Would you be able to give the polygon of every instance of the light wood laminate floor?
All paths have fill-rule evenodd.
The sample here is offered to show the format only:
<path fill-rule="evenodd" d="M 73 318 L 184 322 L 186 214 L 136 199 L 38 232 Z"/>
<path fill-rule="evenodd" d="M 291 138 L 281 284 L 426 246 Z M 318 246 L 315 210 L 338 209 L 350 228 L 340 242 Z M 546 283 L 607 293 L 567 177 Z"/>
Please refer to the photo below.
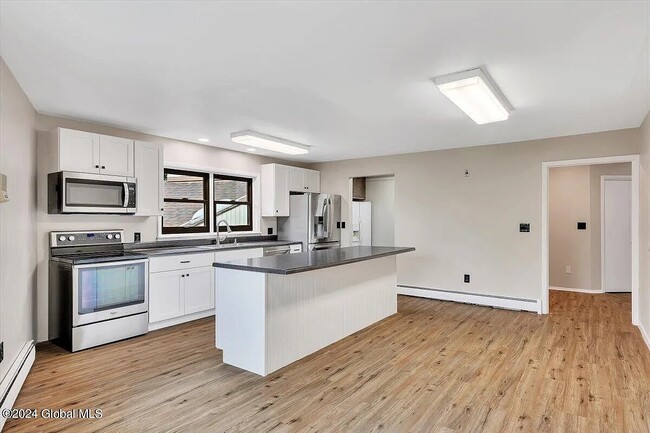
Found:
<path fill-rule="evenodd" d="M 5 432 L 145 432 L 317 432 L 512 432 L 650 432 L 650 354 L 637 328 L 630 324 L 630 295 L 592 295 L 576 293 L 551 292 L 551 314 L 547 316 L 400 296 L 398 314 L 264 378 L 223 364 L 221 352 L 214 348 L 214 320 L 206 319 L 155 332 L 138 338 L 70 355 L 49 343 L 38 347 L 36 362 L 14 407 L 21 408 L 101 408 L 104 416 L 98 420 L 50 420 L 8 421 Z"/>

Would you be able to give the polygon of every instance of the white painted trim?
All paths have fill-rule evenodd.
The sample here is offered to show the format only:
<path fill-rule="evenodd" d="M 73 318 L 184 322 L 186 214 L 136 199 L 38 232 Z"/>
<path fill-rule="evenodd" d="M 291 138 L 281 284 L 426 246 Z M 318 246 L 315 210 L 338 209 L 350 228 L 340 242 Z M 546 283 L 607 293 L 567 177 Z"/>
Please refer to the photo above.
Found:
<path fill-rule="evenodd" d="M 604 293 L 600 290 L 593 290 L 587 289 L 573 288 L 561 287 L 553 286 L 548 288 L 551 290 L 561 291 L 572 292 L 583 293 L 592 294 L 600 294 Z"/>
<path fill-rule="evenodd" d="M 32 339 L 24 345 L 16 359 L 5 376 L 0 385 L 0 402 L 3 402 L 0 406 L 0 431 L 2 430 L 6 420 L 1 414 L 5 409 L 12 408 L 28 374 L 35 361 L 35 347 Z"/>
<path fill-rule="evenodd" d="M 600 233 L 601 237 L 601 243 L 600 241 L 601 249 L 600 253 L 601 261 L 601 292 L 605 293 L 605 182 L 611 180 L 620 180 L 631 181 L 632 180 L 631 176 L 625 175 L 601 175 L 600 184 L 600 201 L 601 207 L 600 211 L 601 215 Z M 630 213 L 631 215 L 631 208 Z"/>
<path fill-rule="evenodd" d="M 637 325 L 641 333 L 643 339 L 647 346 L 649 351 L 650 351 L 650 335 L 645 329 L 642 324 L 643 323 L 640 323 Z"/>
<path fill-rule="evenodd" d="M 548 202 L 549 174 L 550 168 L 620 163 L 631 163 L 632 169 L 631 173 L 632 183 L 632 204 L 631 209 L 632 223 L 632 324 L 639 325 L 639 296 L 640 274 L 640 238 L 639 234 L 640 226 L 640 155 L 624 155 L 620 156 L 542 162 L 542 271 L 541 292 L 542 314 L 548 314 L 549 310 L 549 225 Z"/>
<path fill-rule="evenodd" d="M 199 312 L 181 316 L 153 323 L 149 323 L 148 330 L 152 331 L 168 327 L 173 326 L 192 321 L 197 320 L 215 315 L 215 309 L 211 309 L 201 312 Z"/>
<path fill-rule="evenodd" d="M 402 285 L 398 285 L 397 292 L 400 295 L 404 295 L 432 299 L 485 306 L 514 310 L 531 311 L 529 312 L 541 313 L 541 304 L 540 300 L 534 300 L 470 293 L 437 289 L 422 288 Z"/>

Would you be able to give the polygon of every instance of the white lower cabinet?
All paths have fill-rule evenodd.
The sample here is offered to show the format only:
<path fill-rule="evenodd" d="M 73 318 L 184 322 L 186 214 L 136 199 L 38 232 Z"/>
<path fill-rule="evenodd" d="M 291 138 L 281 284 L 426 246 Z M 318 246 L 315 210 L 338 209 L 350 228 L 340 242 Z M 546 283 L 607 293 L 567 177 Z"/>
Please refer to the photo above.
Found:
<path fill-rule="evenodd" d="M 185 314 L 190 314 L 212 309 L 215 307 L 214 300 L 214 292 L 213 288 L 214 280 L 213 266 L 208 267 L 193 269 L 187 271 L 184 278 L 184 284 Z"/>
<path fill-rule="evenodd" d="M 150 258 L 149 293 L 149 331 L 170 326 L 213 315 L 215 311 L 215 273 L 211 263 L 215 261 L 225 261 L 243 259 L 263 256 L 263 250 L 259 248 L 226 251 L 154 257 Z"/>
<path fill-rule="evenodd" d="M 149 322 L 152 323 L 175 318 L 184 315 L 184 309 L 185 299 L 183 291 L 183 276 L 186 272 L 184 271 L 174 271 L 154 273 L 150 274 L 149 281 Z"/>

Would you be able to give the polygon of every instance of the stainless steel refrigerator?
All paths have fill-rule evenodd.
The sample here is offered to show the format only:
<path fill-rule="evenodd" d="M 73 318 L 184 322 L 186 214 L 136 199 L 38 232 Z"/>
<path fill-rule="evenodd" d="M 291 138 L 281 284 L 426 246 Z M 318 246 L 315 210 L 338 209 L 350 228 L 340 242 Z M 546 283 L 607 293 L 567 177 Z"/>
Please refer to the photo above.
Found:
<path fill-rule="evenodd" d="M 284 240 L 299 241 L 303 243 L 303 251 L 319 250 L 340 247 L 341 233 L 341 196 L 332 194 L 307 193 L 290 195 L 290 217 L 277 217 L 278 233 L 278 240 Z"/>

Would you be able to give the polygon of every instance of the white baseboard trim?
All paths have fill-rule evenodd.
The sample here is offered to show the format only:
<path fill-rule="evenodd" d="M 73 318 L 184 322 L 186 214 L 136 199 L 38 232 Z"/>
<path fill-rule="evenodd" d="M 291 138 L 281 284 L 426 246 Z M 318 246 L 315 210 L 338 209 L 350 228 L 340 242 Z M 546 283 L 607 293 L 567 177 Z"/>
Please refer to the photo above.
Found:
<path fill-rule="evenodd" d="M 24 345 L 16 359 L 5 376 L 0 385 L 0 432 L 4 426 L 6 418 L 1 415 L 5 409 L 11 409 L 34 362 L 35 358 L 35 347 L 32 339 Z"/>
<path fill-rule="evenodd" d="M 148 330 L 152 331 L 192 321 L 215 315 L 215 309 L 199 312 L 174 318 L 153 323 L 149 323 Z"/>
<path fill-rule="evenodd" d="M 600 294 L 604 293 L 603 291 L 599 290 L 592 290 L 586 289 L 574 288 L 560 287 L 552 286 L 548 288 L 551 290 L 563 291 L 572 292 L 584 293 L 593 294 Z"/>
<path fill-rule="evenodd" d="M 643 338 L 644 342 L 645 342 L 647 347 L 648 347 L 648 350 L 650 350 L 650 335 L 644 328 L 642 323 L 640 323 L 636 325 L 639 329 Z"/>
<path fill-rule="evenodd" d="M 541 304 L 540 300 L 534 300 L 491 295 L 475 294 L 463 292 L 438 289 L 421 288 L 412 286 L 398 285 L 397 290 L 397 294 L 447 301 L 479 305 L 512 310 L 530 311 L 541 314 Z"/>

